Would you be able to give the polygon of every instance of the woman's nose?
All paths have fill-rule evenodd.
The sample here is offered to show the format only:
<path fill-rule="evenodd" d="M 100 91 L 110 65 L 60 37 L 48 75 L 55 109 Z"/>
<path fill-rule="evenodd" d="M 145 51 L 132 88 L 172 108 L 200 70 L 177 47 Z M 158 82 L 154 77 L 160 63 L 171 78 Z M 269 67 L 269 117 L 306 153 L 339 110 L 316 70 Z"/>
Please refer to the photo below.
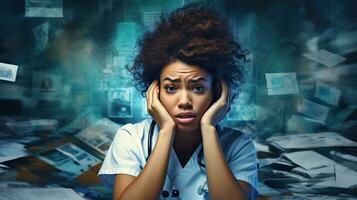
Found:
<path fill-rule="evenodd" d="M 192 103 L 190 95 L 187 91 L 182 91 L 182 93 L 180 95 L 179 103 L 178 105 L 180 109 L 191 109 L 192 107 Z"/>

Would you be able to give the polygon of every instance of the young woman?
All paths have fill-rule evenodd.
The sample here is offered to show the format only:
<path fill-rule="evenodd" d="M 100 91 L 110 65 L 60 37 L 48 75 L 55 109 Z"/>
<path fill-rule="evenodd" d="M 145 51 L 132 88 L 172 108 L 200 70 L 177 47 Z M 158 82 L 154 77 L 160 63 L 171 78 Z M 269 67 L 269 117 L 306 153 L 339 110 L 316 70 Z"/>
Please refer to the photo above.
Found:
<path fill-rule="evenodd" d="M 146 92 L 147 109 L 152 118 L 135 124 L 127 124 L 119 129 L 107 154 L 99 174 L 101 180 L 113 186 L 113 199 L 147 200 L 154 199 L 181 199 L 185 200 L 204 199 L 256 199 L 257 193 L 257 164 L 255 148 L 249 136 L 237 130 L 219 126 L 218 122 L 222 120 L 229 110 L 229 106 L 232 99 L 230 91 L 238 87 L 243 78 L 242 66 L 239 61 L 244 58 L 240 45 L 236 42 L 224 21 L 213 11 L 198 5 L 190 5 L 176 10 L 166 17 L 162 17 L 155 30 L 145 34 L 139 43 L 139 51 L 133 66 L 129 69 L 137 83 L 138 88 L 142 93 Z"/>

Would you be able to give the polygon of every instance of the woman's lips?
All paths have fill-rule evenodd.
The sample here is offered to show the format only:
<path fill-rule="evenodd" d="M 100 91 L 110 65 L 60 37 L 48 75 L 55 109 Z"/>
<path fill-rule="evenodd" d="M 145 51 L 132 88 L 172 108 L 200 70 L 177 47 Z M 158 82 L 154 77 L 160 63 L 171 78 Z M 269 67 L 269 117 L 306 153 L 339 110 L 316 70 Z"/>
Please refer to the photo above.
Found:
<path fill-rule="evenodd" d="M 182 118 L 180 117 L 176 117 L 176 120 L 180 123 L 184 124 L 191 123 L 194 119 L 194 117 L 186 117 Z"/>

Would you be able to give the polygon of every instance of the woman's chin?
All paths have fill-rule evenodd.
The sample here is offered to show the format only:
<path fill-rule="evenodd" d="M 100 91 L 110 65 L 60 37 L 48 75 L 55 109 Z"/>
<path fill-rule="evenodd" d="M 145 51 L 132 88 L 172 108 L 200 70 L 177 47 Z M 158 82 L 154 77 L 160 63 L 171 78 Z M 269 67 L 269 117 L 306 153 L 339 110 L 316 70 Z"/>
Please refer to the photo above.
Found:
<path fill-rule="evenodd" d="M 199 127 L 198 125 L 194 124 L 177 124 L 177 130 L 180 132 L 192 132 L 198 129 Z"/>

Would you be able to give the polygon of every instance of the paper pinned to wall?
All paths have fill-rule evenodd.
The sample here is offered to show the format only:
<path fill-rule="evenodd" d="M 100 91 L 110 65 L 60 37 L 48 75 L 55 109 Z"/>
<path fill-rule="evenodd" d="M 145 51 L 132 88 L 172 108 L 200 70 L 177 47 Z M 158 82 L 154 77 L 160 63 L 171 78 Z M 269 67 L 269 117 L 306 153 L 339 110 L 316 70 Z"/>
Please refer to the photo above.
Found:
<path fill-rule="evenodd" d="M 48 43 L 49 37 L 49 22 L 46 22 L 32 29 L 34 36 L 36 45 L 36 49 L 41 52 L 42 51 L 46 49 Z"/>
<path fill-rule="evenodd" d="M 154 29 L 155 25 L 160 19 L 161 11 L 146 11 L 144 12 L 143 13 L 143 17 L 142 15 L 143 20 L 143 24 L 146 29 L 151 31 L 152 30 Z"/>
<path fill-rule="evenodd" d="M 48 18 L 57 17 L 63 17 L 63 0 L 25 0 L 25 17 L 50 17 Z"/>

